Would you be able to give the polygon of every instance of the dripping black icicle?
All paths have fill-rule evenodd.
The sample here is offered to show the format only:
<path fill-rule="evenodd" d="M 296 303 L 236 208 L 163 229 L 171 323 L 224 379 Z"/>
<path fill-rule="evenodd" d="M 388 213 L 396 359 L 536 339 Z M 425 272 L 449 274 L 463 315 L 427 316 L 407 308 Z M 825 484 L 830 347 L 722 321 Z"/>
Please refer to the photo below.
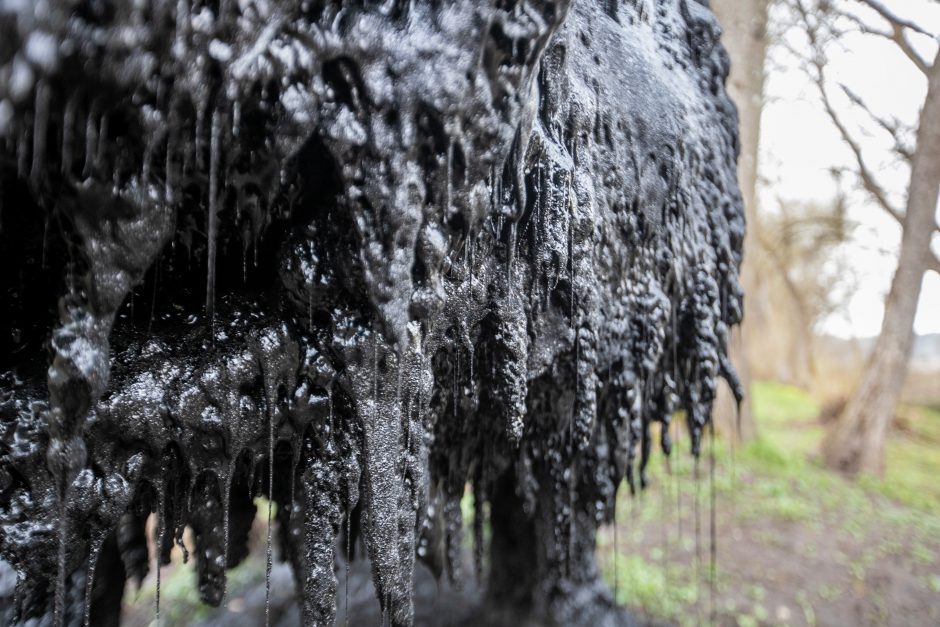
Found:
<path fill-rule="evenodd" d="M 0 343 L 0 554 L 18 572 L 16 598 L 2 620 L 43 615 L 64 623 L 117 624 L 125 578 L 142 579 L 149 569 L 146 518 L 157 515 L 155 546 L 161 564 L 191 528 L 200 597 L 210 605 L 223 602 L 227 571 L 245 558 L 257 495 L 276 504 L 270 543 L 293 567 L 305 625 L 335 621 L 338 557 L 365 553 L 382 613 L 393 626 L 413 623 L 412 576 L 417 556 L 439 575 L 461 574 L 461 499 L 469 483 L 475 500 L 476 567 L 486 582 L 483 613 L 523 615 L 542 623 L 598 625 L 628 622 L 599 578 L 593 555 L 597 526 L 612 521 L 618 484 L 646 485 L 651 423 L 663 422 L 661 448 L 669 453 L 669 417 L 683 408 L 697 455 L 719 376 L 738 388 L 726 354 L 727 330 L 741 319 L 740 266 L 744 226 L 736 180 L 737 118 L 723 86 L 728 68 L 713 15 L 696 0 L 629 1 L 569 0 L 322 2 L 157 0 L 138 2 L 0 2 L 0 258 L 0 294 L 7 322 Z"/>

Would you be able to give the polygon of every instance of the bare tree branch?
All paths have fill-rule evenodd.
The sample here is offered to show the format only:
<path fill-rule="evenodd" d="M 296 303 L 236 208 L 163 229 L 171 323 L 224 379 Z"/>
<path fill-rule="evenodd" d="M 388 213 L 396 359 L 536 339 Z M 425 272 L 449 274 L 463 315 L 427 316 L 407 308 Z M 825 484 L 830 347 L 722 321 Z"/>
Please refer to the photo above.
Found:
<path fill-rule="evenodd" d="M 914 64 L 920 71 L 926 74 L 929 69 L 928 63 L 914 49 L 906 35 L 904 27 L 892 22 L 891 25 L 891 31 L 883 31 L 873 27 L 865 22 L 857 16 L 852 14 L 843 12 L 839 14 L 846 19 L 854 23 L 860 33 L 878 36 L 889 40 L 896 44 L 900 49 Z"/>
<path fill-rule="evenodd" d="M 852 136 L 832 106 L 827 91 L 824 86 L 824 82 L 820 80 L 817 84 L 821 93 L 824 107 L 843 139 L 852 152 L 858 167 L 858 175 L 865 190 L 873 197 L 877 204 L 896 221 L 903 226 L 904 218 L 904 213 L 890 202 L 885 191 L 878 182 L 869 168 L 863 156 L 861 147 Z M 931 249 L 930 263 L 930 269 L 940 274 L 940 260 Z M 940 225 L 934 223 L 935 230 L 940 231 Z"/>
<path fill-rule="evenodd" d="M 895 27 L 908 29 L 936 40 L 939 39 L 937 35 L 925 29 L 919 25 L 911 21 L 901 17 L 894 13 L 886 7 L 878 0 L 857 0 L 877 12 L 880 16 L 889 22 Z"/>
<path fill-rule="evenodd" d="M 925 74 L 929 71 L 929 65 L 914 49 L 903 30 L 899 27 L 895 26 L 893 39 L 899 46 L 906 56 Z"/>
<path fill-rule="evenodd" d="M 842 120 L 833 105 L 826 84 L 825 71 L 826 59 L 818 33 L 802 0 L 795 0 L 794 5 L 801 17 L 813 51 L 812 58 L 808 60 L 813 70 L 810 74 L 818 89 L 825 110 L 844 141 L 852 153 L 858 168 L 857 173 L 863 187 L 875 201 L 878 206 L 900 224 L 904 224 L 904 212 L 893 204 L 867 164 L 860 144 L 855 139 Z M 940 274 L 940 258 L 930 249 L 929 269 Z M 846 89 L 848 97 L 856 103 L 862 100 Z M 934 222 L 934 229 L 940 232 L 940 226 Z M 858 0 L 867 4 L 875 0 Z M 914 25 L 917 32 L 927 33 Z"/>
<path fill-rule="evenodd" d="M 902 159 L 908 162 L 912 159 L 913 153 L 913 149 L 903 143 L 902 136 L 905 131 L 911 131 L 895 118 L 891 120 L 889 120 L 873 112 L 860 96 L 844 84 L 839 83 L 839 86 L 848 99 L 855 105 L 861 109 L 881 128 L 893 138 L 895 144 L 894 150 Z"/>
<path fill-rule="evenodd" d="M 825 110 L 845 143 L 850 148 L 858 167 L 858 173 L 864 187 L 882 208 L 900 221 L 903 217 L 903 212 L 888 199 L 887 194 L 867 165 L 861 146 L 852 135 L 832 105 L 828 90 L 825 85 L 825 77 L 820 66 L 817 73 L 816 81 Z"/>

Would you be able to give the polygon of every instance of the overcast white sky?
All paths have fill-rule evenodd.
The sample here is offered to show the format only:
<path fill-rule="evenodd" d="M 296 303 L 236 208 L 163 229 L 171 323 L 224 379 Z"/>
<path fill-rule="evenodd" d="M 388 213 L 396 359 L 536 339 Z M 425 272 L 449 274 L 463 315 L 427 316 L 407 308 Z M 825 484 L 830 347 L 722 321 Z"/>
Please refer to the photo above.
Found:
<path fill-rule="evenodd" d="M 830 201 L 838 189 L 829 169 L 834 165 L 852 165 L 854 160 L 822 108 L 814 85 L 787 55 L 772 52 L 766 83 L 766 101 L 762 119 L 760 166 L 765 185 L 761 195 L 764 208 L 773 205 L 776 197 L 794 201 Z M 858 289 L 841 313 L 825 320 L 822 331 L 845 337 L 877 335 L 883 314 L 883 302 L 895 268 L 901 228 L 862 194 L 852 194 L 848 217 L 859 224 L 852 242 L 841 251 L 858 273 Z M 853 35 L 844 39 L 844 50 L 833 52 L 828 70 L 831 81 L 846 84 L 865 99 L 873 111 L 911 123 L 915 122 L 926 91 L 926 77 L 890 42 L 874 36 Z M 882 184 L 891 191 L 899 206 L 903 206 L 908 171 L 890 167 L 886 139 L 846 99 L 837 99 L 836 105 L 852 125 L 870 163 L 879 174 Z M 940 275 L 926 274 L 914 329 L 920 334 L 940 332 Z M 935 32 L 940 31 L 940 3 L 935 0 L 882 0 L 885 6 Z M 932 60 L 937 48 L 928 38 L 920 37 L 915 40 L 924 57 Z M 940 252 L 940 237 L 934 234 L 933 249 Z M 835 0 L 842 5 L 858 6 L 853 0 Z M 870 23 L 881 25 L 875 15 Z"/>

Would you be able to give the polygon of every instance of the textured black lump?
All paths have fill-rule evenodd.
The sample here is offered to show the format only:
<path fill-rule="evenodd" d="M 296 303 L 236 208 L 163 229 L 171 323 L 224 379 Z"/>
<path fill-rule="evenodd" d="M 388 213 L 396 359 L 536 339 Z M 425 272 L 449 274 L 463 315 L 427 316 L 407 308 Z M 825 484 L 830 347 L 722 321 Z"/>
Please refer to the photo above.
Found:
<path fill-rule="evenodd" d="M 0 554 L 19 571 L 19 614 L 77 620 L 87 606 L 96 625 L 116 622 L 120 608 L 107 592 L 147 573 L 145 519 L 155 513 L 160 562 L 192 527 L 200 596 L 215 605 L 224 597 L 226 571 L 244 558 L 256 494 L 277 503 L 277 541 L 294 570 L 305 624 L 331 624 L 336 614 L 336 561 L 361 546 L 370 560 L 378 600 L 392 625 L 413 622 L 412 576 L 416 554 L 439 573 L 460 573 L 464 486 L 473 490 L 475 561 L 489 582 L 483 617 L 561 624 L 625 624 L 628 620 L 600 581 L 593 555 L 596 528 L 611 519 L 620 481 L 645 485 L 651 426 L 683 409 L 696 453 L 720 376 L 735 384 L 726 353 L 727 331 L 742 315 L 737 275 L 745 225 L 736 181 L 737 119 L 723 86 L 728 66 L 714 19 L 702 4 L 688 0 L 437 2 L 112 2 L 77 0 L 68 3 L 12 3 L 0 8 L 6 43 L 0 50 L 0 254 L 6 271 L 0 279 L 9 324 L 0 362 Z M 483 547 L 486 515 L 493 538 Z"/>

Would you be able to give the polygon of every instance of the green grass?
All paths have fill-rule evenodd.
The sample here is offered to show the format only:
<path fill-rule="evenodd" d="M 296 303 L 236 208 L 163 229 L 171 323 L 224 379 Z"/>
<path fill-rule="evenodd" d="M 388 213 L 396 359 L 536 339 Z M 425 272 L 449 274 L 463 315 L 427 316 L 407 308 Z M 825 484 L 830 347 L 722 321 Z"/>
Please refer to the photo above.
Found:
<path fill-rule="evenodd" d="M 178 551 L 174 551 L 172 564 L 164 566 L 161 570 L 160 603 L 160 625 L 191 625 L 210 618 L 217 612 L 216 608 L 200 602 L 195 557 L 191 553 L 187 564 L 183 563 Z M 231 599 L 254 587 L 264 584 L 266 572 L 266 560 L 250 557 L 226 573 L 227 599 Z M 124 601 L 125 608 L 135 608 L 148 617 L 155 611 L 156 595 L 156 580 L 151 572 L 139 590 L 128 584 L 125 590 Z M 254 499 L 257 511 L 254 523 L 260 529 L 267 523 L 268 501 L 261 497 Z M 276 505 L 272 503 L 272 516 L 276 514 Z"/>
<path fill-rule="evenodd" d="M 844 567 L 849 576 L 861 582 L 873 560 L 903 556 L 929 569 L 940 553 L 935 541 L 940 533 L 940 411 L 926 408 L 902 408 L 898 428 L 892 429 L 887 448 L 887 470 L 884 477 L 862 477 L 854 482 L 823 467 L 817 451 L 825 430 L 817 421 L 821 405 L 808 394 L 794 387 L 770 382 L 757 382 L 752 389 L 752 399 L 759 438 L 734 450 L 719 439 L 714 445 L 717 468 L 713 487 L 720 498 L 734 500 L 734 518 L 739 521 L 761 521 L 797 525 L 822 538 L 828 537 L 832 524 L 858 543 L 868 542 L 872 534 L 881 534 L 866 552 L 845 558 Z M 618 521 L 632 521 L 621 535 L 617 560 L 611 559 L 611 534 L 601 533 L 600 553 L 606 579 L 611 586 L 617 581 L 618 599 L 654 619 L 680 622 L 689 616 L 701 587 L 687 561 L 694 546 L 687 535 L 684 540 L 686 554 L 660 560 L 664 551 L 648 547 L 657 543 L 656 526 L 677 519 L 676 496 L 701 490 L 707 499 L 708 481 L 702 489 L 693 479 L 694 463 L 682 445 L 670 461 L 672 475 L 668 474 L 662 456 L 654 456 L 650 473 L 661 496 L 647 493 L 634 502 L 623 489 L 618 506 Z M 722 614 L 739 625 L 765 624 L 769 617 L 759 595 L 736 601 L 729 594 Z M 789 606 L 811 625 L 816 621 L 812 597 L 798 590 Z M 940 575 L 932 574 L 922 578 L 925 589 L 940 589 Z M 701 477 L 709 477 L 708 442 L 700 465 Z M 726 576 L 720 569 L 733 567 L 719 563 L 719 595 Z"/>
<path fill-rule="evenodd" d="M 744 462 L 767 474 L 800 475 L 804 483 L 820 482 L 825 489 L 841 488 L 831 474 L 819 468 L 816 458 L 824 429 L 814 422 L 820 407 L 810 396 L 795 387 L 769 382 L 756 382 L 753 387 L 753 405 L 760 438 L 746 447 L 742 456 Z M 923 407 L 903 407 L 898 411 L 903 420 L 903 428 L 892 429 L 889 435 L 886 452 L 886 469 L 884 477 L 861 476 L 856 483 L 868 493 L 886 496 L 902 504 L 930 513 L 940 514 L 940 453 L 940 411 Z"/>
<path fill-rule="evenodd" d="M 687 568 L 676 566 L 666 567 L 637 555 L 631 555 L 606 563 L 605 575 L 612 588 L 616 593 L 618 603 L 643 608 L 643 611 L 654 617 L 667 617 L 679 615 L 684 607 L 695 603 L 698 590 Z"/>
<path fill-rule="evenodd" d="M 913 408 L 904 407 L 900 412 L 904 422 L 904 431 L 894 431 L 887 444 L 885 477 L 881 478 L 864 477 L 863 484 L 891 498 L 920 509 L 940 514 L 940 458 L 940 411 L 923 407 Z"/>
<path fill-rule="evenodd" d="M 201 602 L 199 598 L 198 584 L 194 561 L 190 560 L 186 565 L 179 563 L 164 568 L 160 592 L 160 608 L 161 624 L 174 625 L 188 625 L 207 619 L 215 613 L 216 609 Z M 264 584 L 266 563 L 262 560 L 253 560 L 249 559 L 227 573 L 227 587 L 231 595 L 255 586 Z M 125 605 L 131 605 L 142 608 L 153 608 L 156 600 L 156 587 L 154 578 L 148 577 L 147 581 L 139 591 L 128 588 L 125 594 Z"/>
<path fill-rule="evenodd" d="M 797 388 L 777 383 L 758 381 L 752 385 L 752 407 L 760 438 L 759 443 L 774 448 L 787 459 L 802 459 L 809 453 L 813 453 L 822 437 L 824 429 L 815 422 L 820 410 L 820 404 Z"/>
<path fill-rule="evenodd" d="M 788 426 L 795 422 L 806 421 L 815 419 L 819 411 L 819 404 L 803 391 L 796 387 L 769 381 L 756 381 L 752 387 L 752 404 L 759 427 L 771 427 Z"/>

